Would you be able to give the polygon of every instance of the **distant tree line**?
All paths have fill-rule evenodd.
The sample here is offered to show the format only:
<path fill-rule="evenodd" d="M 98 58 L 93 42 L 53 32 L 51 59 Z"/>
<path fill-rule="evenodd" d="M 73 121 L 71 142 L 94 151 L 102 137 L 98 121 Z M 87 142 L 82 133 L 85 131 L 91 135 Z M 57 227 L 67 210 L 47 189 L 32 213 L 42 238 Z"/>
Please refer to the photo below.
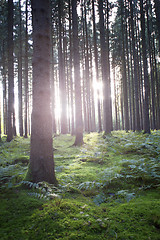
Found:
<path fill-rule="evenodd" d="M 52 133 L 70 133 L 76 136 L 75 145 L 83 144 L 83 132 L 104 131 L 106 135 L 113 130 L 142 131 L 150 133 L 151 129 L 160 129 L 160 4 L 159 0 L 140 0 L 136 1 L 130 0 L 118 0 L 113 2 L 106 0 L 82 0 L 78 1 L 64 0 L 50 0 L 49 14 L 51 43 L 50 50 L 50 82 L 51 100 L 49 104 L 52 110 Z M 32 69 L 33 44 L 31 2 L 27 0 L 23 1 L 2 0 L 0 4 L 0 65 L 1 97 L 0 112 L 1 122 L 0 131 L 7 135 L 7 141 L 11 141 L 16 134 L 26 137 L 31 134 L 31 116 L 33 104 L 32 97 L 33 84 Z M 39 93 L 39 101 L 41 101 L 41 93 Z"/>

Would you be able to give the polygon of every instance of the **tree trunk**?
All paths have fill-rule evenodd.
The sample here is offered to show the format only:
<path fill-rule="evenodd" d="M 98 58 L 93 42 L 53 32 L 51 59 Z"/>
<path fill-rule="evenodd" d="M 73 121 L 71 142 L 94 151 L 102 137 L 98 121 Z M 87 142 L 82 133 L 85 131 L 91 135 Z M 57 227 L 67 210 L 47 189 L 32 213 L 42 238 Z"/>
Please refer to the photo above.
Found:
<path fill-rule="evenodd" d="M 99 82 L 100 82 L 99 77 L 98 59 L 97 41 L 96 26 L 95 19 L 95 15 L 94 0 L 92 0 L 92 7 L 93 23 L 93 34 L 94 50 L 95 65 L 96 75 L 96 81 Z M 100 99 L 98 96 L 98 105 L 97 103 L 98 107 L 97 105 L 98 109 L 98 132 L 101 132 L 102 130 L 101 114 L 100 103 Z"/>
<path fill-rule="evenodd" d="M 125 50 L 125 44 L 124 27 L 124 22 L 123 18 L 124 14 L 124 8 L 123 1 L 121 0 L 121 28 L 122 32 L 121 30 L 122 36 L 122 77 L 123 81 L 122 79 L 123 88 L 124 104 L 124 110 L 125 130 L 128 131 L 129 129 L 129 121 L 128 104 L 128 91 L 127 82 L 126 67 Z"/>
<path fill-rule="evenodd" d="M 134 77 L 135 93 L 135 103 L 136 109 L 135 107 L 136 112 L 135 116 L 136 120 L 136 130 L 139 131 L 141 130 L 140 125 L 140 119 L 139 106 L 139 102 L 138 85 L 138 77 L 137 70 L 138 62 L 136 53 L 135 48 L 135 41 L 134 30 L 133 13 L 133 7 L 132 0 L 128 0 L 130 1 L 130 8 L 131 20 L 130 18 L 131 22 L 131 30 L 132 46 L 133 55 L 134 67 Z"/>
<path fill-rule="evenodd" d="M 158 33 L 158 36 L 159 40 L 158 38 L 159 44 L 159 53 L 160 51 L 160 0 L 154 0 L 155 8 L 156 17 L 156 21 Z"/>
<path fill-rule="evenodd" d="M 64 53 L 62 50 L 62 14 L 63 16 L 62 8 L 63 0 L 59 0 L 58 3 L 58 15 L 59 33 L 59 77 L 60 93 L 61 109 L 62 107 L 61 114 L 61 120 L 60 118 L 61 124 L 61 132 L 62 134 L 66 134 L 67 132 L 67 105 L 66 88 L 65 70 L 64 59 Z"/>
<path fill-rule="evenodd" d="M 80 61 L 79 48 L 78 29 L 78 24 L 77 5 L 77 0 L 72 0 L 72 12 L 73 30 L 73 47 L 74 65 L 74 70 L 75 88 L 75 114 L 76 120 L 75 118 L 76 132 L 76 137 L 74 145 L 82 145 L 83 143 L 83 131 L 82 112 L 82 106 L 81 95 L 80 68 Z"/>
<path fill-rule="evenodd" d="M 24 137 L 27 138 L 28 136 L 28 0 L 26 0 L 26 7 L 25 12 L 26 16 L 25 29 L 25 117 L 24 121 L 25 133 Z"/>
<path fill-rule="evenodd" d="M 149 112 L 149 83 L 148 68 L 147 60 L 146 47 L 145 27 L 144 7 L 144 5 L 143 0 L 140 0 L 140 6 L 141 22 L 142 40 L 142 47 L 143 63 L 144 81 L 144 91 L 145 89 L 144 96 L 145 94 L 144 101 L 144 132 L 146 133 L 150 133 L 150 129 Z"/>
<path fill-rule="evenodd" d="M 13 138 L 13 130 L 14 106 L 14 71 L 13 46 L 13 0 L 8 0 L 8 120 L 7 137 L 7 141 L 10 142 Z"/>
<path fill-rule="evenodd" d="M 71 13 L 71 0 L 68 0 L 69 14 L 69 45 L 70 43 L 69 48 L 69 53 L 70 51 L 69 60 L 69 71 L 70 83 L 71 99 L 71 133 L 72 135 L 75 133 L 75 129 L 74 112 L 74 100 L 73 102 L 74 96 L 74 86 L 72 74 L 73 70 L 72 72 L 73 62 L 73 54 L 72 47 L 73 49 L 72 42 L 72 30 Z"/>
<path fill-rule="evenodd" d="M 86 50 L 85 53 L 85 71 L 86 87 L 86 99 L 87 109 L 86 107 L 87 111 L 87 132 L 89 133 L 91 130 L 90 112 L 91 111 L 90 96 L 90 84 L 89 67 L 89 48 L 88 37 L 87 20 L 86 5 L 84 8 L 84 27 L 85 32 L 84 36 L 85 38 L 85 44 L 86 42 L 85 47 L 86 45 L 85 50 Z M 84 4 L 85 6 L 85 3 Z"/>
<path fill-rule="evenodd" d="M 21 1 L 19 0 L 19 45 L 18 62 L 18 99 L 19 103 L 18 101 L 19 107 L 19 130 L 20 136 L 23 136 L 23 125 L 22 108 L 22 24 L 21 7 Z"/>
<path fill-rule="evenodd" d="M 104 121 L 103 119 L 104 124 L 104 128 L 105 134 L 111 133 L 112 127 L 112 120 L 111 103 L 111 99 L 110 80 L 109 72 L 110 72 L 108 61 L 109 62 L 108 56 L 109 58 L 109 56 L 107 44 L 108 44 L 108 38 L 106 43 L 105 33 L 104 20 L 103 6 L 103 2 L 104 1 L 100 0 L 98 2 L 99 12 L 100 21 L 99 19 L 100 28 L 100 36 L 101 52 L 101 56 L 102 72 L 103 90 L 103 109 L 104 115 L 103 113 Z M 108 32 L 107 34 L 107 39 L 108 37 Z"/>
<path fill-rule="evenodd" d="M 51 45 L 50 36 L 50 0 L 32 0 L 31 3 L 32 8 L 33 28 L 33 109 L 32 113 L 31 136 L 31 142 L 30 163 L 28 173 L 26 179 L 36 182 L 45 181 L 51 183 L 56 184 L 56 181 L 54 169 L 53 151 L 52 128 L 51 101 L 50 86 L 50 58 L 51 52 L 50 43 Z"/>
<path fill-rule="evenodd" d="M 149 60 L 151 72 L 150 77 L 151 81 L 151 85 L 152 101 L 152 117 L 153 125 L 153 129 L 156 129 L 156 112 L 155 108 L 156 110 L 155 97 L 155 84 L 154 67 L 153 52 L 152 44 L 152 40 L 151 31 L 153 31 L 153 29 L 152 24 L 153 26 L 152 20 L 149 15 L 151 15 L 148 13 L 152 13 L 152 8 L 150 7 L 151 5 L 150 1 L 147 1 L 147 7 L 146 11 L 147 17 L 147 26 L 148 42 L 148 46 Z"/>
<path fill-rule="evenodd" d="M 2 67 L 3 86 L 3 126 L 4 134 L 7 134 L 7 83 L 6 85 L 7 79 L 6 63 L 5 48 L 5 41 L 3 41 L 2 59 L 3 66 Z"/>

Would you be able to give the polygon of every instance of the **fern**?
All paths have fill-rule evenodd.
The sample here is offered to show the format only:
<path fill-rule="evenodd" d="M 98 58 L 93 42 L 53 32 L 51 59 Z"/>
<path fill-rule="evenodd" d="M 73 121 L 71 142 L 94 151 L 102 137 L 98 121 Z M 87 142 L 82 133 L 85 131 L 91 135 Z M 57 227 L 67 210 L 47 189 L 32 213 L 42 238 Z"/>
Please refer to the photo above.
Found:
<path fill-rule="evenodd" d="M 94 188 L 100 188 L 102 185 L 102 183 L 93 181 L 94 182 L 88 181 L 80 184 L 79 183 L 78 189 L 83 190 L 92 190 Z"/>
<path fill-rule="evenodd" d="M 27 186 L 32 189 L 35 189 L 36 191 L 37 192 L 27 193 L 31 196 L 38 198 L 43 198 L 48 200 L 56 198 L 61 198 L 61 196 L 60 195 L 55 193 L 56 190 L 58 193 L 58 189 L 52 185 L 45 182 L 34 183 L 29 181 L 22 181 L 21 184 L 23 184 Z"/>

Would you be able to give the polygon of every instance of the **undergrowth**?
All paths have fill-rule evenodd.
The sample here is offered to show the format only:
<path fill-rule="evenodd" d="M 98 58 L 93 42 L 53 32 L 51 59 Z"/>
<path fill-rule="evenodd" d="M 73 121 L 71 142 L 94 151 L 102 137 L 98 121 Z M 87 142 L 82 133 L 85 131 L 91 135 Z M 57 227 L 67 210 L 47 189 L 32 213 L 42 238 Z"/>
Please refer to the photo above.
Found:
<path fill-rule="evenodd" d="M 57 187 L 44 182 L 38 183 L 34 183 L 23 180 L 26 173 L 29 161 L 29 153 L 30 149 L 29 140 L 18 137 L 14 139 L 11 143 L 7 143 L 4 137 L 0 145 L 0 162 L 1 168 L 0 173 L 1 185 L 0 183 L 1 203 L 1 220 L 0 239 L 38 239 L 86 239 L 90 240 L 105 239 L 119 239 L 123 240 L 134 239 L 144 240 L 149 239 L 154 240 L 158 240 L 160 235 L 160 131 L 155 131 L 150 135 L 139 133 L 117 131 L 108 136 L 96 133 L 92 133 L 84 135 L 84 143 L 82 147 L 73 147 L 74 137 L 67 135 L 56 136 L 53 140 L 54 150 L 54 156 L 56 176 L 59 183 Z"/>

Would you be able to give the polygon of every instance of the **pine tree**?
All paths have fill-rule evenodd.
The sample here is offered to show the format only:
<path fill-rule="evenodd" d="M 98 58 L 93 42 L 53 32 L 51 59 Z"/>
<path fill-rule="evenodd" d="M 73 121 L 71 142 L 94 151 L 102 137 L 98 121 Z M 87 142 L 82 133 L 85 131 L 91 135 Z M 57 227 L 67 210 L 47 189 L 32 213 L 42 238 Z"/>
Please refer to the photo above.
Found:
<path fill-rule="evenodd" d="M 51 104 L 50 91 L 50 49 L 51 51 L 50 44 L 51 44 L 50 37 L 50 0 L 32 0 L 31 3 L 32 8 L 33 26 L 33 109 L 32 113 L 31 136 L 31 142 L 30 163 L 27 178 L 34 182 L 46 181 L 55 185 L 56 181 L 54 169 L 53 152 L 52 127 Z"/>

